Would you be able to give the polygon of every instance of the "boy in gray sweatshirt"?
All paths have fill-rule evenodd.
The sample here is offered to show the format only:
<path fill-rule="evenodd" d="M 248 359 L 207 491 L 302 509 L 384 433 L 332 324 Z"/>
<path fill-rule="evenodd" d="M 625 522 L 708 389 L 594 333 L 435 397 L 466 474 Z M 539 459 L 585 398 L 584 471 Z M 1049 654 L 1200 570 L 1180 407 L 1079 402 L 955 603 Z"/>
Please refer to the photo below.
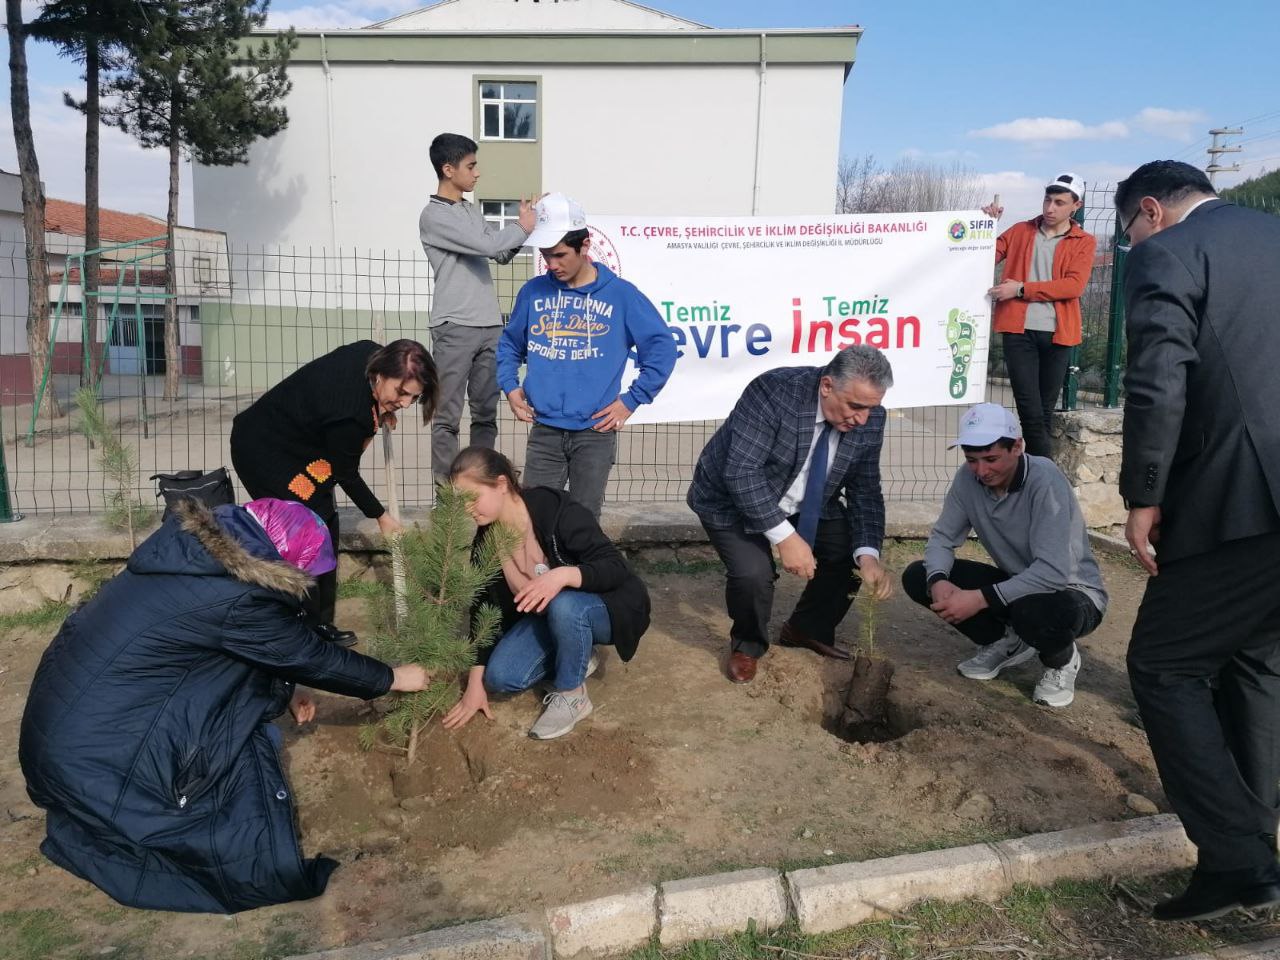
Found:
<path fill-rule="evenodd" d="M 435 137 L 428 151 L 440 184 L 419 217 L 420 238 L 433 272 L 430 320 L 432 353 L 439 372 L 439 398 L 432 424 L 432 470 L 437 483 L 447 482 L 449 469 L 459 449 L 458 432 L 464 395 L 469 398 L 471 415 L 470 444 L 493 448 L 496 440 L 499 393 L 496 377 L 496 348 L 502 329 L 502 318 L 488 263 L 489 259 L 505 265 L 518 253 L 535 223 L 533 204 L 521 200 L 517 223 L 499 229 L 485 220 L 480 210 L 462 197 L 473 190 L 479 178 L 476 142 L 462 135 L 447 133 Z"/>
<path fill-rule="evenodd" d="M 1039 655 L 1045 670 L 1032 695 L 1035 702 L 1062 708 L 1072 703 L 1081 660 L 1075 640 L 1095 630 L 1105 612 L 1108 598 L 1089 541 L 1081 510 L 1067 478 L 1050 459 L 1026 454 L 1017 417 L 995 403 L 974 405 L 962 418 L 956 446 L 962 447 L 966 462 L 955 475 L 921 561 L 913 562 L 903 573 L 904 591 L 979 645 L 979 653 L 957 665 L 961 675 L 974 680 L 993 680 L 1001 671 Z M 955 551 L 973 530 L 995 565 L 955 558 Z"/>

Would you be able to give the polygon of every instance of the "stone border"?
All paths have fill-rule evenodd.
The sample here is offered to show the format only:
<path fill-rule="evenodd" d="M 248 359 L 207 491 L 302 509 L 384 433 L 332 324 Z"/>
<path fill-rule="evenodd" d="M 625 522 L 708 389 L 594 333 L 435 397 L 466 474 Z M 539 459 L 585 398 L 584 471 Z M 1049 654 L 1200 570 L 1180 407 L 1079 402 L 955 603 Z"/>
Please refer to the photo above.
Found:
<path fill-rule="evenodd" d="M 675 881 L 531 914 L 455 926 L 399 939 L 317 952 L 289 960 L 587 960 L 614 956 L 650 943 L 655 935 L 664 947 L 741 931 L 751 924 L 760 930 L 777 929 L 792 919 L 806 935 L 839 930 L 873 918 L 890 917 L 921 899 L 997 899 L 1018 884 L 1046 885 L 1058 880 L 1157 874 L 1194 865 L 1196 852 L 1174 815 L 1160 815 L 1023 837 L 1018 839 L 781 873 L 768 867 Z M 1217 954 L 1222 960 L 1237 954 Z"/>
<path fill-rule="evenodd" d="M 126 534 L 107 529 L 94 513 L 57 516 L 35 515 L 17 522 L 0 524 L 0 564 L 90 560 L 98 561 L 125 560 L 130 552 Z M 706 544 L 706 532 L 691 510 L 682 502 L 659 502 L 608 504 L 602 512 L 601 527 L 610 538 L 625 545 L 655 544 L 678 545 Z M 941 509 L 941 501 L 914 501 L 886 503 L 886 539 L 926 539 Z M 341 550 L 346 553 L 379 554 L 387 552 L 375 522 L 350 509 L 341 510 Z M 429 510 L 417 509 L 404 512 L 405 525 L 426 520 Z M 149 526 L 139 536 L 140 541 L 155 528 Z"/>

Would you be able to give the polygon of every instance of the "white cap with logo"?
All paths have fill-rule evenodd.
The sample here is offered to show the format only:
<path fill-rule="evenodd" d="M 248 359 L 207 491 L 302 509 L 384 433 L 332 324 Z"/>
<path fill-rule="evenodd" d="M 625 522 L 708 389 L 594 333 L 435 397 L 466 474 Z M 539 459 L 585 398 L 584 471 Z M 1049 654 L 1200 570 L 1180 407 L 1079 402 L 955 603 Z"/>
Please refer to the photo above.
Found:
<path fill-rule="evenodd" d="M 1023 435 L 1016 415 L 996 403 L 980 403 L 967 410 L 960 420 L 958 438 L 949 446 L 949 450 L 959 446 L 985 448 L 1002 438 L 1018 439 Z"/>
<path fill-rule="evenodd" d="M 567 233 L 588 228 L 585 212 L 579 203 L 563 193 L 550 193 L 535 204 L 536 222 L 534 229 L 525 241 L 525 246 L 546 249 L 556 246 Z"/>
<path fill-rule="evenodd" d="M 1055 180 L 1046 185 L 1046 189 L 1053 188 L 1062 188 L 1071 192 L 1077 201 L 1082 200 L 1084 184 L 1083 180 L 1075 174 L 1070 172 L 1060 174 Z"/>

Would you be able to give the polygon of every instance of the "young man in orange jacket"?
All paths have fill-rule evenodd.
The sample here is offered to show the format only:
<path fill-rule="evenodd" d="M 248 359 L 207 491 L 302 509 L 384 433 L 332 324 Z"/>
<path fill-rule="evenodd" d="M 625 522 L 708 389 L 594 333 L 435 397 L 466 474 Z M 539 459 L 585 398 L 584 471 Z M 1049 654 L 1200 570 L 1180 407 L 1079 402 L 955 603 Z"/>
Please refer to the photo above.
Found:
<path fill-rule="evenodd" d="M 1046 186 L 1041 217 L 1015 224 L 997 238 L 996 263 L 1005 262 L 1002 280 L 988 292 L 994 302 L 994 331 L 1002 335 L 1004 356 L 1028 454 L 1051 457 L 1050 422 L 1068 368 L 1071 348 L 1081 342 L 1081 297 L 1089 281 L 1097 241 L 1072 219 L 1083 200 L 1083 182 L 1076 174 L 1064 173 Z M 991 205 L 984 212 L 998 218 L 1004 209 Z"/>

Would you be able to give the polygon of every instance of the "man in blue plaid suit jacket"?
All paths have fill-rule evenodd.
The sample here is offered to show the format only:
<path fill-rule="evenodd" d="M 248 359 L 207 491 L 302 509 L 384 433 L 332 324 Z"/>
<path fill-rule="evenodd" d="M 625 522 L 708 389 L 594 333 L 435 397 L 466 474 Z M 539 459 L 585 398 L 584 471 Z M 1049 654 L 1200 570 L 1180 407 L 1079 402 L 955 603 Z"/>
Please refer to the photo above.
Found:
<path fill-rule="evenodd" d="M 884 505 L 880 484 L 879 461 L 886 416 L 880 401 L 892 383 L 891 365 L 879 350 L 863 344 L 842 349 L 826 367 L 789 367 L 772 370 L 753 380 L 700 456 L 687 497 L 727 570 L 726 603 L 732 623 L 727 674 L 734 683 L 750 683 L 769 644 L 766 633 L 778 574 L 772 552 L 775 545 L 784 570 L 809 581 L 778 639 L 784 645 L 805 647 L 826 656 L 847 660 L 848 653 L 834 646 L 834 631 L 864 580 L 880 599 L 888 598 L 892 585 L 878 558 L 884 532 Z M 827 438 L 821 461 L 814 458 L 821 438 Z"/>

